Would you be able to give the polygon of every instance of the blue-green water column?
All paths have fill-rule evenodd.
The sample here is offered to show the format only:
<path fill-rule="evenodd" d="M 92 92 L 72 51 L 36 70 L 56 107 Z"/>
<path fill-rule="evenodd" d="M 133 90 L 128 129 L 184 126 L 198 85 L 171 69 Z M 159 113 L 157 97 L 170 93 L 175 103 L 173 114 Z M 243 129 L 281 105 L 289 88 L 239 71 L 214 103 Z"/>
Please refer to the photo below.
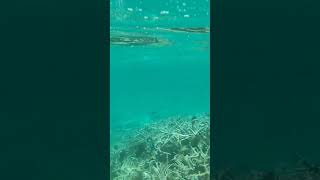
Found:
<path fill-rule="evenodd" d="M 131 36 L 142 36 L 159 38 L 159 44 L 150 44 L 143 46 L 111 45 L 111 143 L 119 141 L 124 134 L 144 124 L 154 121 L 158 118 L 174 115 L 193 114 L 198 113 L 209 112 L 210 106 L 210 51 L 209 33 L 199 33 L 175 32 L 163 30 L 168 28 L 201 27 L 209 27 L 209 2 L 205 0 L 201 1 L 171 1 L 167 0 L 157 1 L 111 1 L 111 34 Z"/>

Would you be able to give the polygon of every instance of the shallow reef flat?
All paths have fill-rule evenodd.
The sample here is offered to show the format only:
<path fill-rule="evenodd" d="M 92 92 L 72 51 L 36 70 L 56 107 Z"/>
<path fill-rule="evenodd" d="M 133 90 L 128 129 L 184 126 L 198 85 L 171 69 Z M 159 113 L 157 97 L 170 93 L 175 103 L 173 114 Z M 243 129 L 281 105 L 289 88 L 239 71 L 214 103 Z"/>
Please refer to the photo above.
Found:
<path fill-rule="evenodd" d="M 200 115 L 182 117 L 178 116 L 168 118 L 154 122 L 137 131 L 134 135 L 127 137 L 125 141 L 119 143 L 112 147 L 110 156 L 111 170 L 110 179 L 115 180 L 179 180 L 184 179 L 189 180 L 197 179 L 206 180 L 210 180 L 210 169 L 209 165 L 210 157 L 210 114 L 202 114 Z"/>

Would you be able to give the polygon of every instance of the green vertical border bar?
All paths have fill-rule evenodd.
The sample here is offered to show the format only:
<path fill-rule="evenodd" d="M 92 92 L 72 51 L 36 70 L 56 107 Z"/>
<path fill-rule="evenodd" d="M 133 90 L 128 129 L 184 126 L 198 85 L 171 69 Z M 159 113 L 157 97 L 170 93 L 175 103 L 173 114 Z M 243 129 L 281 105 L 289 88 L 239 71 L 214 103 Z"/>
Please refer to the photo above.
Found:
<path fill-rule="evenodd" d="M 111 17 L 110 12 L 111 14 L 110 5 L 110 0 L 108 0 L 106 3 L 107 14 L 106 21 L 106 37 L 103 38 L 106 40 L 106 46 L 105 50 L 107 51 L 107 62 L 106 60 L 107 74 L 103 77 L 107 77 L 107 84 L 108 90 L 106 94 L 107 96 L 107 100 L 106 102 L 108 103 L 106 111 L 107 113 L 107 135 L 107 141 L 106 162 L 107 167 L 106 168 L 107 176 L 109 180 L 110 176 L 110 19 Z"/>
<path fill-rule="evenodd" d="M 109 128 L 109 46 L 108 42 L 109 32 L 109 6 L 107 0 L 48 0 L 44 1 L 34 0 L 15 0 L 13 1 L 2 1 L 0 7 L 0 50 L 0 80 L 1 84 L 0 93 L 0 179 L 6 180 L 58 180 L 89 180 L 108 179 L 108 169 L 107 171 L 109 144 L 108 136 Z"/>
<path fill-rule="evenodd" d="M 212 82 L 211 113 L 214 121 L 212 131 L 214 140 L 213 151 L 214 166 L 223 169 L 227 166 L 245 173 L 252 169 L 256 170 L 265 169 L 271 171 L 276 168 L 295 166 L 298 160 L 305 158 L 311 164 L 320 162 L 318 153 L 320 146 L 314 143 L 320 135 L 318 130 L 320 113 L 318 108 L 320 104 L 319 94 L 320 86 L 317 82 L 320 75 L 318 69 L 319 65 L 319 23 L 314 23 L 320 20 L 319 1 L 255 1 L 251 0 L 235 1 L 214 1 L 212 9 L 212 46 L 211 67 Z M 217 158 L 219 165 L 215 163 Z"/>
<path fill-rule="evenodd" d="M 215 130 L 214 132 L 215 127 L 215 123 L 214 119 L 215 115 L 214 110 L 215 109 L 214 102 L 214 94 L 215 90 L 213 85 L 214 81 L 214 77 L 217 77 L 212 73 L 216 72 L 214 70 L 214 60 L 213 56 L 215 45 L 214 47 L 213 37 L 215 29 L 214 18 L 216 14 L 216 9 L 215 9 L 217 2 L 216 0 L 210 0 L 210 178 L 211 180 L 215 180 L 215 162 L 214 164 L 215 158 L 215 150 L 214 152 L 215 146 L 214 136 Z"/>
<path fill-rule="evenodd" d="M 110 136 L 111 138 L 110 133 L 110 61 L 111 63 L 110 56 L 110 26 L 111 26 L 110 22 L 111 15 L 110 4 L 111 0 L 107 0 L 106 3 L 107 15 L 105 20 L 106 24 L 105 31 L 105 35 L 104 40 L 106 40 L 105 44 L 106 46 L 105 51 L 106 49 L 107 58 L 105 62 L 106 62 L 107 74 L 104 75 L 105 79 L 106 77 L 107 87 L 107 93 L 104 94 L 107 96 L 106 101 L 107 104 L 106 109 L 107 107 L 106 111 L 107 119 L 106 117 L 107 123 L 106 122 L 107 134 L 107 138 L 106 143 L 107 141 L 106 157 L 106 170 L 107 178 L 110 179 Z"/>

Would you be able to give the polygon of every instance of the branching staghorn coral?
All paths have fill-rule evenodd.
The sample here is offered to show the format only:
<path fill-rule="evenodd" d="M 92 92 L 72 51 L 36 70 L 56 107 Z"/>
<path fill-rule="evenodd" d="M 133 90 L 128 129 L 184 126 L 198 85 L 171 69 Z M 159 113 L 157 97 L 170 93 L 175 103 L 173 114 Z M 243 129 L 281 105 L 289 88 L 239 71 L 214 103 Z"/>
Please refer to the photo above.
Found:
<path fill-rule="evenodd" d="M 209 162 L 210 160 L 210 114 L 200 114 L 202 115 L 182 117 L 177 116 L 157 121 L 139 130 L 133 135 L 126 138 L 127 140 L 118 144 L 112 151 L 110 156 L 111 162 L 111 179 L 116 180 L 120 180 L 124 179 L 131 180 L 169 180 L 194 179 L 209 180 L 210 172 Z"/>

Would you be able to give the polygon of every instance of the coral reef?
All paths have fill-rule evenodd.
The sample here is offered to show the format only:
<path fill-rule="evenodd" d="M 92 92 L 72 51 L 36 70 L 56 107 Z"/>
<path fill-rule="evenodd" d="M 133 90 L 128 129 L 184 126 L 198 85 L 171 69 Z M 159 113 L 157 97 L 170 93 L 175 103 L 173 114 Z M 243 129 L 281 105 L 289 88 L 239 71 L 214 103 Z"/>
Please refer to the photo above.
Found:
<path fill-rule="evenodd" d="M 111 149 L 110 159 L 111 161 L 111 180 L 173 180 L 188 179 L 192 180 L 196 179 L 201 180 L 210 180 L 210 170 L 209 166 L 210 156 L 210 114 L 202 114 L 202 115 L 183 117 L 172 117 L 152 123 L 141 129 L 134 135 L 127 137 L 125 142 L 120 142 Z"/>

